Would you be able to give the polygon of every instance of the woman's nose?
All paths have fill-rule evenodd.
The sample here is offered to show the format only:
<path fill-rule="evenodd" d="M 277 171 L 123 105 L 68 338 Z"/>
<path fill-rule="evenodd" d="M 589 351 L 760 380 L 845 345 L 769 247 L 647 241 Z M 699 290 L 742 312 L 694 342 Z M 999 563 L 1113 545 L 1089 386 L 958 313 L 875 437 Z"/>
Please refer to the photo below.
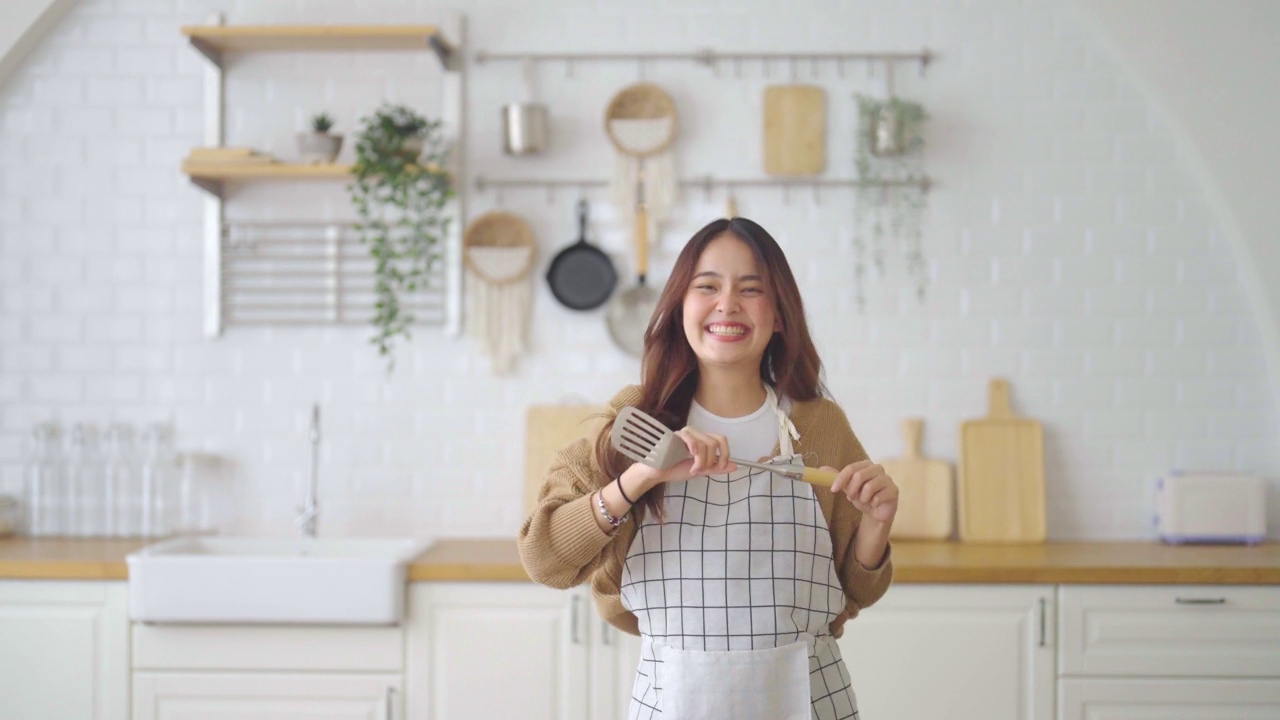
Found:
<path fill-rule="evenodd" d="M 720 294 L 717 303 L 717 309 L 726 314 L 730 314 L 738 309 L 738 299 L 736 294 L 727 291 Z"/>

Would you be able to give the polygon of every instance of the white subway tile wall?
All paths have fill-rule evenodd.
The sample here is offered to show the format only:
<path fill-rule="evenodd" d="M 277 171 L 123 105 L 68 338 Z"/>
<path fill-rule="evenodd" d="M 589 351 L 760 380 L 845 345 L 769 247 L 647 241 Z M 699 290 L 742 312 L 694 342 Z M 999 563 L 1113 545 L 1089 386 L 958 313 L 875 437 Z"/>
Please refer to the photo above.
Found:
<path fill-rule="evenodd" d="M 868 282 L 866 311 L 859 313 L 853 290 L 853 193 L 750 189 L 736 194 L 740 210 L 772 231 L 787 251 L 803 286 L 830 387 L 873 457 L 899 455 L 901 417 L 925 417 L 925 454 L 955 461 L 960 420 L 985 415 L 988 377 L 1009 376 L 1016 410 L 1045 424 L 1049 533 L 1053 539 L 1151 538 L 1151 482 L 1169 469 L 1235 469 L 1277 476 L 1275 404 L 1251 305 L 1239 283 L 1237 264 L 1173 135 L 1130 74 L 1089 35 L 1065 4 L 1050 0 L 730 2 L 707 0 L 639 4 L 575 0 L 465 2 L 469 52 L 666 50 L 839 51 L 930 48 L 938 56 L 923 78 L 913 69 L 896 73 L 898 93 L 923 102 L 931 114 L 926 170 L 936 181 L 927 212 L 928 296 L 918 303 L 898 251 L 888 247 L 886 274 Z M 310 403 L 322 404 L 321 531 L 513 536 L 522 519 L 524 409 L 531 403 L 602 401 L 638 376 L 638 364 L 611 345 L 602 314 L 565 311 L 537 277 L 529 352 L 511 377 L 494 377 L 475 343 L 420 327 L 389 379 L 363 328 L 230 328 L 217 340 L 201 336 L 201 193 L 177 171 L 186 149 L 203 141 L 203 60 L 177 31 L 221 10 L 229 23 L 435 23 L 449 7 L 426 2 L 81 0 L 0 90 L 0 492 L 21 492 L 21 439 L 36 421 L 173 421 L 180 447 L 224 454 L 234 462 L 235 530 L 285 533 L 303 494 Z M 884 92 L 883 71 L 779 61 L 707 68 L 680 62 L 539 65 L 535 93 L 552 111 L 551 152 L 536 158 L 502 155 L 498 107 L 522 97 L 517 63 L 469 65 L 466 154 L 470 176 L 610 177 L 614 156 L 599 126 L 603 107 L 615 90 L 642 77 L 667 87 L 681 108 L 678 166 L 684 175 L 761 176 L 761 89 L 793 78 L 828 90 L 828 176 L 853 176 L 855 92 Z M 359 118 L 385 98 L 440 113 L 439 69 L 430 53 L 236 54 L 226 64 L 226 141 L 294 157 L 294 135 L 314 112 L 327 109 L 348 138 L 340 160 L 350 161 Z M 340 183 L 233 186 L 227 194 L 227 217 L 238 219 L 348 218 L 352 214 Z M 471 216 L 499 206 L 525 216 L 536 231 L 543 262 L 575 237 L 574 192 L 478 191 L 466 184 Z M 721 213 L 724 195 L 690 190 L 661 235 L 651 266 L 658 280 L 692 231 Z M 635 281 L 627 230 L 604 191 L 593 190 L 591 235 L 616 258 L 623 287 Z M 1280 536 L 1280 515 L 1272 502 L 1271 533 Z"/>

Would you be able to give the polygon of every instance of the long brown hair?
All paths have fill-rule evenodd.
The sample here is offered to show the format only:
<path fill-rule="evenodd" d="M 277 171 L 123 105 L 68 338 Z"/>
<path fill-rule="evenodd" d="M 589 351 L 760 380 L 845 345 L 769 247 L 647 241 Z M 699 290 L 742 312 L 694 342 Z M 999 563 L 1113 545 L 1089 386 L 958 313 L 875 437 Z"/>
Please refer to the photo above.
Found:
<path fill-rule="evenodd" d="M 810 336 L 800 292 L 786 257 L 774 239 L 761 226 L 747 218 L 717 219 L 695 233 L 679 254 L 644 335 L 639 407 L 674 430 L 684 428 L 699 379 L 697 358 L 685 334 L 682 315 L 683 302 L 702 253 L 712 241 L 726 234 L 745 243 L 751 250 L 769 285 L 781 328 L 771 338 L 761 359 L 760 375 L 778 394 L 801 402 L 826 395 L 820 359 Z M 609 438 L 613 420 L 609 420 L 596 442 L 596 460 L 609 479 L 618 476 L 631 462 L 611 449 Z M 660 520 L 664 485 L 658 485 L 637 502 L 641 509 L 654 512 Z"/>

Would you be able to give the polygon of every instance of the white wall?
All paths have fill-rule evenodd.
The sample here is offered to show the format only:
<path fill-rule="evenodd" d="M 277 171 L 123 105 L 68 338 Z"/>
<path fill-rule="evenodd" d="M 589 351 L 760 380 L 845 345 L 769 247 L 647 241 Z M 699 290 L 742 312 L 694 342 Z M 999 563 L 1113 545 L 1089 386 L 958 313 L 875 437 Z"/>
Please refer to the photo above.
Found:
<path fill-rule="evenodd" d="M 1045 424 L 1050 535 L 1058 539 L 1148 537 L 1150 480 L 1171 468 L 1244 469 L 1277 476 L 1276 416 L 1257 319 L 1240 282 L 1240 268 L 1191 162 L 1182 156 L 1168 124 L 1119 62 L 1067 7 L 1051 0 L 845 3 L 670 3 L 658 5 L 538 1 L 473 3 L 466 13 L 473 50 L 743 49 L 777 51 L 932 48 L 939 56 L 925 78 L 901 72 L 898 91 L 924 102 L 933 115 L 928 171 L 939 183 L 930 197 L 927 251 L 932 279 L 927 302 L 918 306 L 895 255 L 860 316 L 851 294 L 851 196 L 740 192 L 739 209 L 775 232 L 801 278 L 831 388 L 875 457 L 899 454 L 898 421 L 907 414 L 926 417 L 926 454 L 955 459 L 958 421 L 984 414 L 987 377 L 1011 376 L 1015 408 Z M 611 347 L 601 315 L 560 310 L 541 283 L 536 290 L 530 353 L 512 378 L 494 378 L 474 345 L 423 329 L 388 382 L 363 330 L 232 329 L 215 342 L 200 337 L 200 194 L 176 172 L 181 155 L 201 138 L 201 57 L 183 43 L 176 29 L 221 8 L 231 23 L 433 22 L 442 8 L 426 3 L 99 2 L 79 4 L 0 91 L 0 346 L 0 492 L 20 489 L 20 438 L 36 420 L 174 420 L 183 445 L 226 454 L 238 463 L 234 491 L 247 528 L 283 532 L 301 495 L 307 407 L 321 400 L 326 418 L 321 493 L 329 529 L 510 536 L 521 521 L 523 409 L 530 403 L 606 398 L 618 385 L 636 380 L 638 364 Z M 250 144 L 288 156 L 303 117 L 320 105 L 333 109 L 346 133 L 383 94 L 436 108 L 433 60 L 426 55 L 238 57 L 228 68 L 229 144 Z M 538 160 L 505 158 L 498 147 L 497 107 L 519 93 L 516 65 L 470 67 L 468 155 L 472 174 L 607 178 L 612 157 L 597 120 L 612 93 L 638 76 L 631 65 L 541 69 L 538 88 L 556 116 L 555 153 Z M 683 114 L 678 159 L 685 174 L 760 175 L 759 98 L 763 85 L 787 78 L 787 68 L 746 64 L 740 76 L 671 62 L 645 70 L 674 94 Z M 291 217 L 345 213 L 341 188 L 241 188 L 229 196 L 229 215 Z M 831 105 L 830 175 L 852 175 L 853 92 L 879 88 L 859 67 L 840 79 L 830 66 L 818 68 Z M 573 237 L 572 194 L 506 192 L 505 207 L 530 219 L 546 259 Z M 655 270 L 670 262 L 688 234 L 719 213 L 724 197 L 690 194 L 654 255 Z M 629 277 L 626 235 L 598 191 L 593 229 Z M 496 206 L 495 194 L 468 192 L 472 215 Z"/>
<path fill-rule="evenodd" d="M 1076 1 L 1088 22 L 1134 73 L 1140 88 L 1157 103 L 1159 111 L 1185 151 L 1185 160 L 1200 183 L 1222 233 L 1245 262 L 1241 276 L 1257 314 L 1273 378 L 1280 376 L 1280 287 L 1269 280 L 1280 264 L 1280 246 L 1276 242 L 1280 211 L 1265 190 L 1274 186 L 1274 169 L 1280 165 L 1280 143 L 1274 140 L 1274 118 L 1280 110 L 1280 86 L 1268 79 L 1280 65 L 1280 45 L 1275 40 L 1280 24 L 1280 5 L 1268 0 L 1229 0 L 1220 3 L 1201 0 L 1128 0 L 1124 2 Z"/>

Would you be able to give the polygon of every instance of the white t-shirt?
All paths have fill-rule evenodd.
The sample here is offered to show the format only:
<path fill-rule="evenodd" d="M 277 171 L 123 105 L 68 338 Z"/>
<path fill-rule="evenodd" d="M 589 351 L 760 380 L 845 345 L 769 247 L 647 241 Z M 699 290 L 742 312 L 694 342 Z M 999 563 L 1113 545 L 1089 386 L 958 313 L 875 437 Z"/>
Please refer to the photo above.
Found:
<path fill-rule="evenodd" d="M 760 408 L 748 415 L 734 418 L 726 418 L 713 414 L 693 400 L 689 414 L 688 425 L 703 432 L 722 435 L 726 437 L 731 455 L 745 460 L 754 461 L 764 457 L 771 457 L 779 439 L 779 420 L 766 400 Z M 779 405 L 785 410 L 788 404 L 783 400 Z"/>

